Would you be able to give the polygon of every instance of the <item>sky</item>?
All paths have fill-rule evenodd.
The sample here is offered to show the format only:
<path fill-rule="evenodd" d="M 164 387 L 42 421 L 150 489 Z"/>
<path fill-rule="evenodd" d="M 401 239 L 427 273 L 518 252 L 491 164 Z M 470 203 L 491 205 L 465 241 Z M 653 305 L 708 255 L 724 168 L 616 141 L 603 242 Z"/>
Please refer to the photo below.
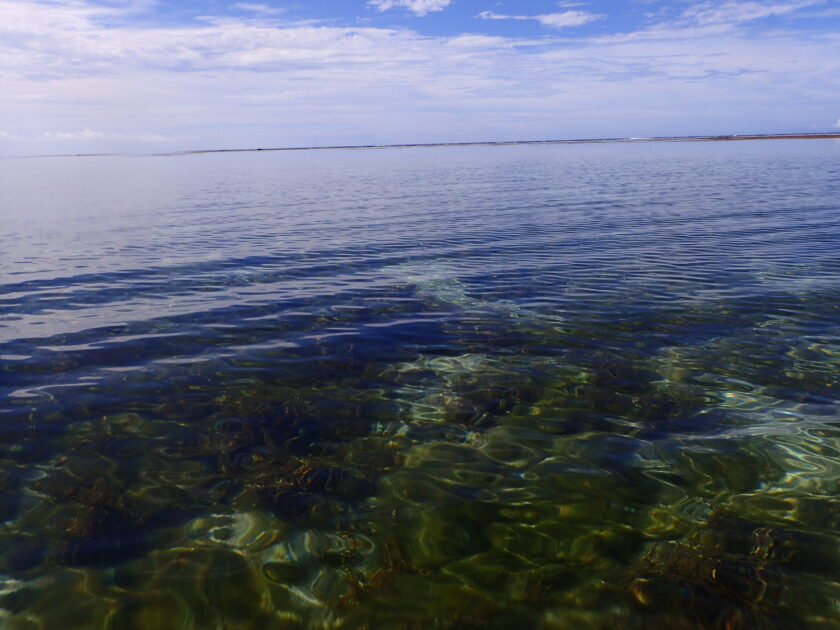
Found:
<path fill-rule="evenodd" d="M 63 154 L 107 152 L 157 153 L 195 149 L 628 137 L 840 131 L 840 0 L 594 0 L 590 2 L 546 0 L 335 0 L 234 2 L 213 0 L 0 0 L 0 155 Z"/>

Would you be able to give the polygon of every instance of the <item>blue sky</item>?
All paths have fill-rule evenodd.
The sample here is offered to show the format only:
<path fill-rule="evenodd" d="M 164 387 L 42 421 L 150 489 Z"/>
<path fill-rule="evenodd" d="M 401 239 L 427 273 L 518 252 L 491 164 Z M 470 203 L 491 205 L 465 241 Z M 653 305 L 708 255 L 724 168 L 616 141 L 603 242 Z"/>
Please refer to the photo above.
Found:
<path fill-rule="evenodd" d="M 111 151 L 152 152 L 205 148 L 782 132 L 825 131 L 840 129 L 840 0 L 669 0 L 584 1 L 528 0 L 350 0 L 231 2 L 220 0 L 0 0 L 0 154 L 67 153 Z"/>

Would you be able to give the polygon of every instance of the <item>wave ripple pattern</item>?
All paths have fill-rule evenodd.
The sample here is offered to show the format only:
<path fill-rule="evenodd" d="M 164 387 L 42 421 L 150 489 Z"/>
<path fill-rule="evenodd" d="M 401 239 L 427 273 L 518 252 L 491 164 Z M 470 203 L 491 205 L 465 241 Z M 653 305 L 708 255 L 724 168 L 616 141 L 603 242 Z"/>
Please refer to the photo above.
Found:
<path fill-rule="evenodd" d="M 477 147 L 105 158 L 3 159 L 0 168 L 0 625 L 6 629 L 204 630 L 483 628 L 836 629 L 840 619 L 840 144 L 827 140 L 770 142 Z"/>

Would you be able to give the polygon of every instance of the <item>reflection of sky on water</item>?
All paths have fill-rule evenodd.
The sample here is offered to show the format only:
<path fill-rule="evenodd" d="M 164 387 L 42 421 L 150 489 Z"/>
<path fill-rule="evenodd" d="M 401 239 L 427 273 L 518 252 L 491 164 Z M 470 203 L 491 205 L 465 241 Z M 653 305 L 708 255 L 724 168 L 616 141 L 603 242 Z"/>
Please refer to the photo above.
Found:
<path fill-rule="evenodd" d="M 582 265 L 591 279 L 603 273 L 602 290 L 620 286 L 621 278 L 635 282 L 663 271 L 663 247 L 673 252 L 668 272 L 698 282 L 688 300 L 731 291 L 748 291 L 758 275 L 784 283 L 804 274 L 803 282 L 833 282 L 793 255 L 801 229 L 819 246 L 821 236 L 831 242 L 833 226 L 815 212 L 791 226 L 785 214 L 766 207 L 761 218 L 753 207 L 739 208 L 738 199 L 775 184 L 763 173 L 803 154 L 817 156 L 833 153 L 826 142 L 775 142 L 768 157 L 761 153 L 770 143 L 475 148 L 357 152 L 213 155 L 176 158 L 94 158 L 54 160 L 6 160 L 3 243 L 9 300 L 37 303 L 50 317 L 18 310 L 11 335 L 29 336 L 29 326 L 45 326 L 35 335 L 53 334 L 66 324 L 74 331 L 149 317 L 187 314 L 208 305 L 217 308 L 245 302 L 276 301 L 285 290 L 298 295 L 343 289 L 368 283 L 400 282 L 389 273 L 446 261 L 460 273 L 481 262 L 480 274 L 504 271 L 506 260 L 493 254 L 501 248 L 513 255 L 530 247 L 549 247 L 568 264 L 572 292 Z M 743 274 L 743 282 L 721 286 L 700 265 L 703 256 L 717 248 L 727 259 L 728 274 Z M 342 270 L 328 269 L 317 280 L 319 261 L 326 258 Z M 498 207 L 492 202 L 514 189 L 518 197 Z M 781 206 L 791 200 L 777 189 L 771 202 Z M 594 290 L 591 282 L 577 282 L 583 292 Z M 103 285 L 95 276 L 112 273 Z M 114 308 L 99 308 L 102 298 Z M 365 245 L 374 234 L 376 247 Z M 730 246 L 736 238 L 741 251 Z"/>

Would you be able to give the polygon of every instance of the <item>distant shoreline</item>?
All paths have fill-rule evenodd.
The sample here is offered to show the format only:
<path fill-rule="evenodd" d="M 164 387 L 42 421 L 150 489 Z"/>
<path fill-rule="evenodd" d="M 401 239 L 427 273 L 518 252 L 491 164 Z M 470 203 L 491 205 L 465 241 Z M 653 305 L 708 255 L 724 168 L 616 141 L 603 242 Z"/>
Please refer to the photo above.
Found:
<path fill-rule="evenodd" d="M 150 157 L 168 157 L 205 154 L 259 152 L 379 149 L 426 148 L 484 146 L 549 145 L 595 144 L 600 143 L 639 143 L 662 142 L 712 142 L 760 140 L 809 139 L 840 139 L 840 132 L 830 133 L 762 134 L 693 136 L 655 137 L 573 139 L 452 142 L 384 144 L 380 145 L 344 145 L 277 147 L 208 149 L 189 150 L 146 154 L 114 153 L 54 154 L 6 157 L 31 158 L 58 157 L 98 157 L 121 156 Z"/>

